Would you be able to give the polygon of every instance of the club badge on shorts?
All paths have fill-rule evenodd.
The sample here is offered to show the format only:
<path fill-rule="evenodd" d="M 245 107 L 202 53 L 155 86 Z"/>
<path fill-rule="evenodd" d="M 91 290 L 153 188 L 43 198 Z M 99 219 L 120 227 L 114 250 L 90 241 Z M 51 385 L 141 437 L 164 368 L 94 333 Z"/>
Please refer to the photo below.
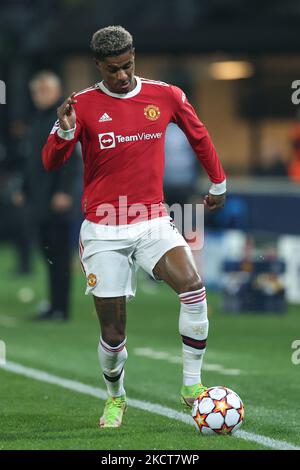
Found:
<path fill-rule="evenodd" d="M 146 118 L 153 121 L 157 120 L 160 116 L 160 111 L 158 107 L 150 104 L 144 108 L 144 114 Z"/>
<path fill-rule="evenodd" d="M 95 287 L 97 283 L 97 278 L 95 274 L 92 273 L 87 276 L 87 282 L 88 286 L 93 287 Z"/>

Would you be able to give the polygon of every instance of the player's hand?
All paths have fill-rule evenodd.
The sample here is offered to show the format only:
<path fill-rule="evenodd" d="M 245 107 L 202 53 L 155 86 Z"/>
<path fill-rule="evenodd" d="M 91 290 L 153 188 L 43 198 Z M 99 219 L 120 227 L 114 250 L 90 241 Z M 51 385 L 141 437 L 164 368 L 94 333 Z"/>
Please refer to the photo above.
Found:
<path fill-rule="evenodd" d="M 59 121 L 60 128 L 64 130 L 68 130 L 74 128 L 76 123 L 76 114 L 74 109 L 73 104 L 77 103 L 77 100 L 73 99 L 76 93 L 74 91 L 62 104 L 62 105 L 57 108 L 57 114 Z"/>
<path fill-rule="evenodd" d="M 58 192 L 53 195 L 51 202 L 51 207 L 53 211 L 58 212 L 64 212 L 71 208 L 73 201 L 72 197 L 68 194 L 62 192 Z"/>
<path fill-rule="evenodd" d="M 221 195 L 214 195 L 209 193 L 209 194 L 204 197 L 204 204 L 209 210 L 213 211 L 221 208 L 224 207 L 226 198 L 226 193 L 225 193 Z"/>

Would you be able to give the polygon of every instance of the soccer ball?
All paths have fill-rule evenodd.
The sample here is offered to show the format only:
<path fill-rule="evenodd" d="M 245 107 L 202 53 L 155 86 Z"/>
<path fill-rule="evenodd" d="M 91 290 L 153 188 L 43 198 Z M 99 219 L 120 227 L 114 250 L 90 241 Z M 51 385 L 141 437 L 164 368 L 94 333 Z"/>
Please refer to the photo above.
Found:
<path fill-rule="evenodd" d="M 210 388 L 201 394 L 195 401 L 192 408 L 192 416 L 199 431 L 204 434 L 231 434 L 237 430 L 241 426 L 244 419 L 244 406 L 242 401 L 238 395 L 235 392 L 228 388 L 223 386 L 216 386 Z"/>

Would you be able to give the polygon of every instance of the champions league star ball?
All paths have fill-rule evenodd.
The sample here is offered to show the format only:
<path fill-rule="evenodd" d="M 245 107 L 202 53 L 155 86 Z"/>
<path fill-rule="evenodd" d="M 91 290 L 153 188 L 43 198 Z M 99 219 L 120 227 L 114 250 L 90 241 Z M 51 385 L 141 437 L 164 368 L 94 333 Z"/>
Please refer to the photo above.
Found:
<path fill-rule="evenodd" d="M 216 386 L 210 388 L 201 394 L 195 401 L 192 408 L 192 416 L 199 431 L 204 434 L 231 434 L 241 427 L 244 417 L 244 406 L 242 401 L 236 393 L 228 388 L 223 386 Z"/>

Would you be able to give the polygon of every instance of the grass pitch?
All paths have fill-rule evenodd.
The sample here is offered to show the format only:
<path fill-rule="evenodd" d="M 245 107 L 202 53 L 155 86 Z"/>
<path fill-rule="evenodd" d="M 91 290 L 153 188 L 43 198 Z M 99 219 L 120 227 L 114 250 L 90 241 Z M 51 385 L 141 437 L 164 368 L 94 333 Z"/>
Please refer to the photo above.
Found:
<path fill-rule="evenodd" d="M 207 386 L 224 385 L 236 391 L 241 397 L 245 406 L 245 421 L 241 429 L 249 433 L 249 440 L 231 436 L 200 436 L 190 424 L 129 406 L 122 428 L 114 430 L 97 429 L 97 422 L 105 402 L 101 399 L 0 369 L 0 449 L 96 449 L 100 450 L 175 449 L 267 449 L 265 437 L 281 442 L 300 447 L 300 367 L 291 362 L 293 340 L 300 339 L 300 306 L 290 306 L 286 314 L 227 315 L 222 312 L 219 295 L 208 291 L 210 330 L 203 381 Z M 45 297 L 46 278 L 42 262 L 37 258 L 35 276 L 14 279 L 8 275 L 13 263 L 11 251 L 2 245 L 0 273 L 0 340 L 5 341 L 8 361 L 88 385 L 104 389 L 97 358 L 97 345 L 99 337 L 99 328 L 91 297 L 84 296 L 85 281 L 76 261 L 74 267 L 72 306 L 72 320 L 65 324 L 32 322 L 30 318 L 38 302 Z M 128 397 L 182 411 L 179 401 L 179 393 L 181 385 L 180 340 L 177 327 L 179 307 L 177 297 L 166 285 L 159 285 L 151 294 L 144 292 L 141 283 L 136 298 L 128 304 L 128 319 L 127 330 L 129 359 L 126 365 L 126 388 Z"/>

